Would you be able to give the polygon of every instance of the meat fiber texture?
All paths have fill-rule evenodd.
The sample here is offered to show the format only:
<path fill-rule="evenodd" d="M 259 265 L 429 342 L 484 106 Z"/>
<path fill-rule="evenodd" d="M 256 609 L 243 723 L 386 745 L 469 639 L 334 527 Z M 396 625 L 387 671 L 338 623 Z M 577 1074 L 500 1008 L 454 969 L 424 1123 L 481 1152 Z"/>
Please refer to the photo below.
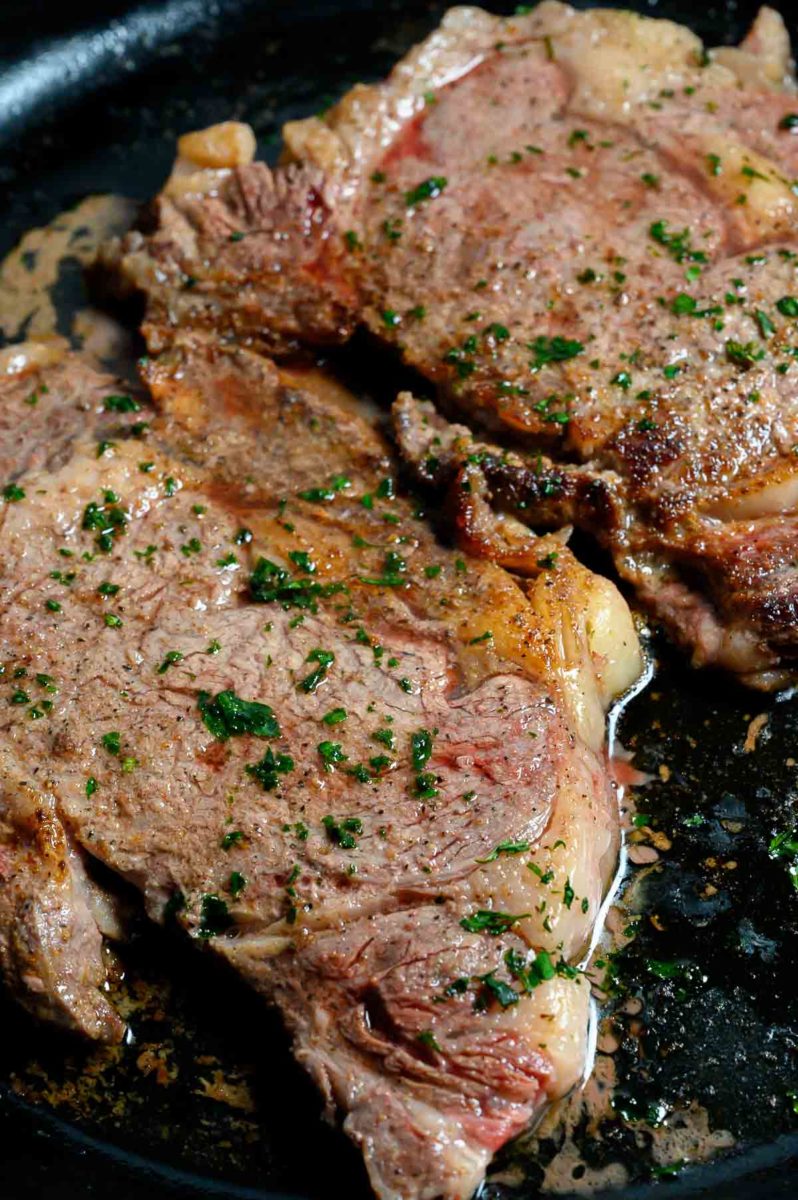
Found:
<path fill-rule="evenodd" d="M 433 384 L 443 412 L 458 413 L 520 456 L 513 504 L 484 485 L 484 501 L 538 529 L 577 522 L 609 549 L 619 572 L 698 664 L 719 664 L 756 687 L 775 688 L 794 678 L 798 634 L 796 538 L 798 247 L 798 105 L 786 30 L 775 11 L 762 9 L 743 45 L 708 51 L 687 28 L 627 12 L 575 9 L 547 0 L 525 15 L 499 19 L 475 8 L 458 8 L 379 85 L 356 87 L 329 113 L 285 127 L 286 163 L 272 173 L 264 164 L 206 155 L 195 142 L 155 209 L 153 233 L 131 235 L 109 253 L 128 284 L 147 293 L 150 344 L 167 344 L 175 328 L 214 326 L 278 352 L 347 338 L 357 325 L 365 326 Z M 541 452 L 556 464 L 544 496 L 529 481 Z M 518 545 L 504 557 L 501 537 L 481 550 L 518 567 Z M 435 479 L 446 488 L 457 475 L 453 465 Z M 458 528 L 456 491 L 448 503 Z"/>
<path fill-rule="evenodd" d="M 373 1185 L 381 1198 L 465 1200 L 480 1182 L 493 1152 L 578 1081 L 586 1058 L 589 987 L 579 967 L 617 858 L 619 812 L 604 740 L 604 710 L 640 671 L 640 652 L 628 609 L 615 588 L 562 552 L 553 568 L 524 585 L 495 565 L 440 547 L 411 497 L 400 494 L 391 449 L 348 396 L 313 371 L 280 369 L 259 355 L 188 332 L 144 368 L 146 391 L 136 393 L 70 355 L 16 347 L 1 381 L 2 545 L 0 799 L 0 964 L 7 984 L 33 1013 L 91 1037 L 115 1041 L 125 1031 L 106 991 L 103 935 L 115 936 L 113 904 L 91 878 L 96 861 L 138 889 L 151 919 L 172 924 L 225 962 L 282 1012 L 298 1057 L 362 1150 Z"/>

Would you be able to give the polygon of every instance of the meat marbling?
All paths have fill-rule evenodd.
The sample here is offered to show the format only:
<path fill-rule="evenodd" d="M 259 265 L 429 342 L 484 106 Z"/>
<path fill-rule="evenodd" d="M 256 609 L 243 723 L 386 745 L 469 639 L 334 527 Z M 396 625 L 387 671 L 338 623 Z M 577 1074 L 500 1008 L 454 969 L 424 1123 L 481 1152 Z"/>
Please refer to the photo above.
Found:
<path fill-rule="evenodd" d="M 156 412 L 70 355 L 42 366 L 37 349 L 17 349 L 2 382 L 1 454 L 8 481 L 0 514 L 3 572 L 0 642 L 6 703 L 2 704 L 0 836 L 0 963 L 8 983 L 30 1009 L 95 1037 L 117 1039 L 123 1029 L 103 990 L 102 911 L 86 868 L 95 859 L 139 889 L 152 919 L 174 921 L 280 1007 L 300 1059 L 364 1153 L 373 1186 L 380 1197 L 465 1199 L 480 1182 L 492 1152 L 579 1079 L 585 1058 L 588 986 L 577 968 L 617 856 L 617 805 L 604 743 L 604 710 L 640 669 L 639 648 L 627 608 L 614 587 L 578 565 L 566 549 L 535 581 L 520 584 L 497 566 L 442 549 L 395 482 L 396 464 L 383 437 L 312 372 L 281 369 L 253 352 L 187 333 L 143 369 Z M 39 422 L 60 429 L 57 449 L 42 451 Z"/>
<path fill-rule="evenodd" d="M 708 52 L 686 28 L 626 12 L 574 9 L 548 0 L 527 14 L 502 19 L 473 8 L 451 9 L 439 29 L 397 65 L 384 84 L 355 87 L 330 113 L 285 127 L 287 162 L 277 170 L 185 146 L 183 160 L 156 208 L 153 233 L 131 235 L 111 251 L 128 283 L 148 293 L 147 324 L 152 345 L 167 345 L 176 327 L 210 325 L 275 350 L 346 338 L 358 323 L 366 326 L 435 384 L 444 409 L 460 411 L 521 453 L 527 478 L 541 449 L 556 463 L 545 494 L 516 480 L 521 517 L 534 526 L 574 520 L 598 536 L 645 603 L 692 652 L 695 663 L 720 664 L 756 686 L 775 687 L 794 676 L 798 622 L 796 551 L 796 373 L 798 109 L 786 31 L 777 13 L 763 8 L 743 45 Z"/>

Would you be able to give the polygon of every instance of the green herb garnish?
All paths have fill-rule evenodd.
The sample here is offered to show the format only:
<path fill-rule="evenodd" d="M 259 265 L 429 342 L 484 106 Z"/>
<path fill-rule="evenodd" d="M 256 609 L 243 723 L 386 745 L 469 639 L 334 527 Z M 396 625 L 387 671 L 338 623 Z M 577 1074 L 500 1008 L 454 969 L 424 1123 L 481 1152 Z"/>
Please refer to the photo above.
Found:
<path fill-rule="evenodd" d="M 513 915 L 494 910 L 478 910 L 474 913 L 463 918 L 459 922 L 462 928 L 469 932 L 476 933 L 487 933 L 494 936 L 498 936 L 508 930 L 519 921 L 527 918 L 530 914 Z"/>
<path fill-rule="evenodd" d="M 197 933 L 198 938 L 208 939 L 219 935 L 227 930 L 233 924 L 233 920 L 229 913 L 226 902 L 215 893 L 206 894 L 201 897 L 200 922 Z"/>
<path fill-rule="evenodd" d="M 295 765 L 292 756 L 279 753 L 275 755 L 269 747 L 259 762 L 245 767 L 246 773 L 259 782 L 264 791 L 270 792 L 276 789 L 280 782 L 279 776 L 291 772 Z"/>
<path fill-rule="evenodd" d="M 440 176 L 432 176 L 404 194 L 405 203 L 407 207 L 413 207 L 424 201 L 434 198 L 440 195 L 447 185 L 447 178 Z"/>
<path fill-rule="evenodd" d="M 270 706 L 254 701 L 247 701 L 239 697 L 231 690 L 225 690 L 213 697 L 205 691 L 200 691 L 198 695 L 198 707 L 204 723 L 214 737 L 222 742 L 230 737 L 248 734 L 260 737 L 280 737 L 280 726 Z"/>
<path fill-rule="evenodd" d="M 331 841 L 332 841 L 343 849 L 354 849 L 357 845 L 356 836 L 362 834 L 362 821 L 356 817 L 337 819 L 331 815 L 327 815 L 321 820 L 324 826 Z"/>

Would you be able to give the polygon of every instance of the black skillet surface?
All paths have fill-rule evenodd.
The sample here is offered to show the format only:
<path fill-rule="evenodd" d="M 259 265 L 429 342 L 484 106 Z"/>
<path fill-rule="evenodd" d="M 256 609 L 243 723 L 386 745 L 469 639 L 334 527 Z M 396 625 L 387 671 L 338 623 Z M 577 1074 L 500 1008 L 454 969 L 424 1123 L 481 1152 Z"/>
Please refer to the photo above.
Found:
<path fill-rule="evenodd" d="M 615 1056 L 624 1118 L 603 1122 L 598 1139 L 576 1130 L 585 1163 L 594 1168 L 616 1158 L 626 1162 L 631 1181 L 616 1200 L 670 1195 L 759 1200 L 798 1193 L 798 896 L 789 874 L 792 858 L 768 851 L 775 835 L 798 827 L 798 777 L 792 755 L 798 729 L 798 701 L 751 696 L 710 675 L 696 677 L 655 640 L 660 662 L 655 682 L 626 710 L 620 737 L 655 780 L 638 794 L 638 807 L 673 844 L 644 880 L 633 870 L 628 896 L 637 935 L 613 965 L 617 994 L 608 1005 L 620 1048 Z M 276 1022 L 228 976 L 218 974 L 189 949 L 143 927 L 123 954 L 133 1043 L 112 1059 L 49 1035 L 0 1002 L 0 1199 L 71 1200 L 77 1196 L 134 1200 L 204 1196 L 367 1200 L 369 1192 L 358 1156 L 342 1136 L 321 1125 L 316 1094 L 292 1062 Z M 268 157 L 284 120 L 316 111 L 356 79 L 381 76 L 399 54 L 434 25 L 443 5 L 417 3 L 273 4 L 243 0 L 183 0 L 137 9 L 117 0 L 54 6 L 50 0 L 0 1 L 0 194 L 4 195 L 0 251 L 89 192 L 111 190 L 142 198 L 156 190 L 168 168 L 177 133 L 232 116 L 250 120 Z M 733 1133 L 736 1148 L 706 1166 L 658 1172 L 647 1149 L 656 1115 L 692 1101 L 706 1109 L 710 1127 Z M 688 21 L 711 43 L 739 38 L 756 6 L 732 4 L 695 11 L 690 4 L 652 2 L 646 11 Z M 495 1181 L 486 1185 L 485 1200 L 534 1197 L 541 1172 L 532 1160 L 511 1149 L 498 1165 L 519 1168 L 527 1181 L 517 1190 Z M 760 712 L 769 716 L 753 752 L 743 750 L 749 721 Z M 63 299 L 83 285 L 67 268 L 56 287 Z M 14 1078 L 48 1103 L 20 1102 L 10 1086 Z M 621 1011 L 631 996 L 643 1005 L 639 1018 Z M 557 1137 L 539 1147 L 543 1162 L 557 1149 Z M 380 369 L 387 395 L 397 378 Z M 362 379 L 369 370 L 341 364 Z"/>

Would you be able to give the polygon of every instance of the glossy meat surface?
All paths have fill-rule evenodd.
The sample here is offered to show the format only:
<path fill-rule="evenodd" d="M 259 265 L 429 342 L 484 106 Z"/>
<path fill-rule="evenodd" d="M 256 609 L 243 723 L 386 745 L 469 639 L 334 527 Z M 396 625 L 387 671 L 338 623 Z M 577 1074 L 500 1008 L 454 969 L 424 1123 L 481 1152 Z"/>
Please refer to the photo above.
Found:
<path fill-rule="evenodd" d="M 798 294 L 795 241 L 798 109 L 785 30 L 776 13 L 764 8 L 742 47 L 707 52 L 688 29 L 628 13 L 598 10 L 581 13 L 548 1 L 524 17 L 495 18 L 477 9 L 452 9 L 436 32 L 402 61 L 383 84 L 355 88 L 329 114 L 285 127 L 289 164 L 270 174 L 262 164 L 234 165 L 220 175 L 184 161 L 160 201 L 154 234 L 132 237 L 112 255 L 130 284 L 146 291 L 152 344 L 166 344 L 176 328 L 207 323 L 275 349 L 345 337 L 361 322 L 435 385 L 441 405 L 518 449 L 549 455 L 567 479 L 559 511 L 527 494 L 523 513 L 532 526 L 575 520 L 598 535 L 643 600 L 700 663 L 719 664 L 757 686 L 774 687 L 792 677 L 796 652 L 795 475 L 798 416 L 794 388 Z M 589 508 L 570 505 L 570 491 L 585 477 L 594 480 L 604 516 L 598 526 Z"/>
<path fill-rule="evenodd" d="M 282 370 L 255 354 L 187 335 L 144 370 L 158 415 L 107 438 L 108 382 L 70 356 L 41 373 L 31 364 L 2 383 L 10 404 L 33 382 L 59 412 L 77 401 L 84 423 L 52 463 L 29 456 L 2 508 L 3 580 L 0 643 L 7 697 L 0 732 L 3 772 L 0 812 L 0 962 L 7 982 L 30 1008 L 96 1037 L 119 1037 L 122 1027 L 103 996 L 100 917 L 85 881 L 85 861 L 96 858 L 138 889 L 152 918 L 171 921 L 222 956 L 284 1014 L 297 1054 L 361 1147 L 376 1191 L 383 1197 L 467 1197 L 479 1183 L 492 1152 L 578 1079 L 584 1062 L 589 988 L 575 966 L 590 934 L 617 853 L 617 805 L 604 750 L 604 709 L 640 670 L 639 650 L 627 608 L 613 587 L 563 555 L 556 567 L 525 588 L 495 566 L 442 549 L 395 482 L 396 462 L 382 437 L 316 373 Z"/>

